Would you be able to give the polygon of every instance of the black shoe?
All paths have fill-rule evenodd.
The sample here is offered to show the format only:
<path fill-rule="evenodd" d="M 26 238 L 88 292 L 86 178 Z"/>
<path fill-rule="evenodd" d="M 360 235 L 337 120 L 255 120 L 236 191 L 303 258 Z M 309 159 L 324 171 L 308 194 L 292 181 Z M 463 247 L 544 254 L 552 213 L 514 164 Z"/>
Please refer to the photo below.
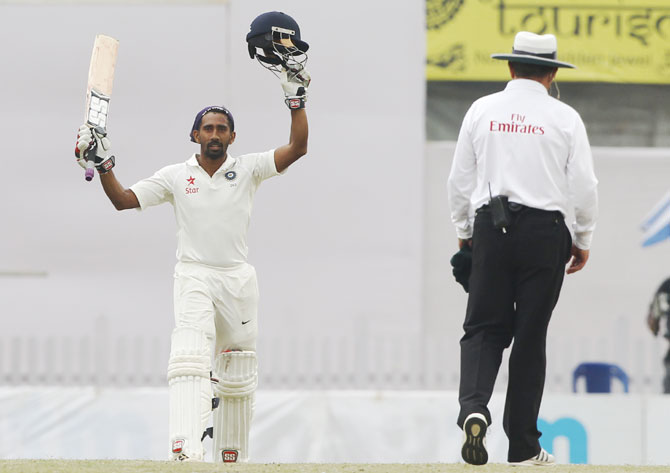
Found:
<path fill-rule="evenodd" d="M 483 414 L 477 413 L 473 413 L 467 416 L 463 425 L 464 436 L 461 454 L 464 461 L 469 464 L 476 465 L 485 465 L 488 461 L 488 454 L 486 448 L 486 442 L 485 438 L 487 429 L 487 423 L 486 418 Z"/>

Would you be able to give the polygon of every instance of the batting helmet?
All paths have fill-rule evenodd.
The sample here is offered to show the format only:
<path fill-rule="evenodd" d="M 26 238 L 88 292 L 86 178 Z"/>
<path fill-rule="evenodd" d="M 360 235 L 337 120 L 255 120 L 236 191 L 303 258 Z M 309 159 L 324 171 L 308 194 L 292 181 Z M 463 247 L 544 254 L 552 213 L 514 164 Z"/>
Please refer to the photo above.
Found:
<path fill-rule="evenodd" d="M 257 58 L 261 61 L 270 64 L 283 64 L 286 56 L 294 56 L 303 54 L 310 48 L 307 42 L 301 40 L 299 25 L 292 17 L 282 12 L 274 11 L 261 14 L 253 20 L 246 38 L 251 59 Z M 265 56 L 257 54 L 257 48 L 263 50 Z"/>

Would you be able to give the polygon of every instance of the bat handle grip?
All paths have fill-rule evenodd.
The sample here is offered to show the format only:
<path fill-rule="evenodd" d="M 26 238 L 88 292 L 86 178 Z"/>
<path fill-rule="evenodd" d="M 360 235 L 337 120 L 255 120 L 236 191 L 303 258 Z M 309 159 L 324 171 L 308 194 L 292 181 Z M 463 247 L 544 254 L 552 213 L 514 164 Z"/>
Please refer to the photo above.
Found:
<path fill-rule="evenodd" d="M 86 181 L 90 181 L 94 178 L 96 152 L 97 150 L 97 141 L 93 140 L 90 147 L 86 150 L 86 154 L 85 156 L 86 160 L 85 177 Z"/>
<path fill-rule="evenodd" d="M 91 159 L 86 162 L 86 164 L 85 177 L 86 181 L 90 181 L 93 179 L 94 175 L 94 159 Z"/>

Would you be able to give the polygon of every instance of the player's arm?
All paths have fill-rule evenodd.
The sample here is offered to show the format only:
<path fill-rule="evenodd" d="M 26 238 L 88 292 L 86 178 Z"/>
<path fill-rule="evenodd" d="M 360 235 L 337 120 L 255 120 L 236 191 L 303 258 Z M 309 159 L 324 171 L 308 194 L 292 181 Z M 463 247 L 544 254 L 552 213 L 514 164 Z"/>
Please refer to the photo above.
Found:
<path fill-rule="evenodd" d="M 307 153 L 308 133 L 308 123 L 306 113 L 304 108 L 300 109 L 291 110 L 291 125 L 289 143 L 275 149 L 274 156 L 275 164 L 277 171 L 281 173 L 289 167 L 289 166 Z"/>
<path fill-rule="evenodd" d="M 284 92 L 285 102 L 288 107 L 291 111 L 291 125 L 289 143 L 283 146 L 276 148 L 274 156 L 276 168 L 278 172 L 282 172 L 288 168 L 294 162 L 307 153 L 308 133 L 308 122 L 305 110 L 305 105 L 307 98 L 307 88 L 312 80 L 306 69 L 301 65 L 297 65 L 290 69 L 283 68 L 280 75 L 281 84 Z"/>
<path fill-rule="evenodd" d="M 124 188 L 116 178 L 112 170 L 115 164 L 115 157 L 109 153 L 111 147 L 111 143 L 107 137 L 105 130 L 101 128 L 96 128 L 92 129 L 86 125 L 82 125 L 79 130 L 75 152 L 78 163 L 86 169 L 86 160 L 94 160 L 95 167 L 98 171 L 103 189 L 105 193 L 117 210 L 136 208 L 140 206 L 139 202 L 135 194 L 132 190 Z"/>
<path fill-rule="evenodd" d="M 136 195 L 132 190 L 124 188 L 114 175 L 113 170 L 100 175 L 100 179 L 104 192 L 117 210 L 131 209 L 140 207 L 140 205 Z"/>

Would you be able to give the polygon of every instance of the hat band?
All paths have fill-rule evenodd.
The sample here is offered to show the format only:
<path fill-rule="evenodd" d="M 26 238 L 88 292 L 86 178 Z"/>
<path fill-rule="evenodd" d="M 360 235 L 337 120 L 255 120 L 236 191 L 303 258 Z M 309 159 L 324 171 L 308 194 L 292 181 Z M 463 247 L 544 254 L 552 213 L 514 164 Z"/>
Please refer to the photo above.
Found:
<path fill-rule="evenodd" d="M 555 60 L 557 56 L 556 52 L 548 53 L 535 53 L 514 49 L 513 50 L 513 54 L 528 55 L 536 56 L 539 57 L 547 59 L 553 59 Z"/>
<path fill-rule="evenodd" d="M 221 106 L 209 106 L 204 109 L 200 112 L 203 116 L 211 111 L 217 111 L 222 113 L 229 117 L 231 116 L 231 113 L 225 108 Z"/>

